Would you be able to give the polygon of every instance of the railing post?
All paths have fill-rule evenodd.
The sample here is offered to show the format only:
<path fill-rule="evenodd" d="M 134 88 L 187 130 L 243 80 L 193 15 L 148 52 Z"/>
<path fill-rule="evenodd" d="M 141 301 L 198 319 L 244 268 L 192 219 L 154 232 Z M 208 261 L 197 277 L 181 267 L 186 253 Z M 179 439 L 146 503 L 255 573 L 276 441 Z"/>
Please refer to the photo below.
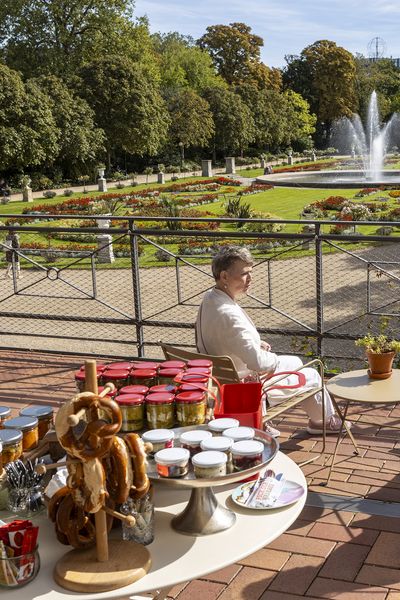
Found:
<path fill-rule="evenodd" d="M 323 288 L 323 255 L 322 250 L 321 227 L 320 223 L 315 223 L 315 242 L 316 264 L 316 304 L 317 336 L 317 355 L 321 358 L 323 351 L 323 336 L 324 318 L 323 311 L 324 307 Z"/>
<path fill-rule="evenodd" d="M 177 286 L 177 294 L 178 304 L 180 305 L 182 304 L 181 289 L 180 275 L 179 264 L 179 259 L 176 255 L 175 260 L 176 282 Z"/>
<path fill-rule="evenodd" d="M 139 357 L 144 357 L 144 340 L 142 318 L 142 310 L 140 284 L 139 260 L 138 241 L 138 237 L 135 231 L 135 226 L 134 221 L 130 218 L 129 223 L 131 258 L 133 290 L 134 309 L 135 313 L 136 329 L 137 349 Z"/>

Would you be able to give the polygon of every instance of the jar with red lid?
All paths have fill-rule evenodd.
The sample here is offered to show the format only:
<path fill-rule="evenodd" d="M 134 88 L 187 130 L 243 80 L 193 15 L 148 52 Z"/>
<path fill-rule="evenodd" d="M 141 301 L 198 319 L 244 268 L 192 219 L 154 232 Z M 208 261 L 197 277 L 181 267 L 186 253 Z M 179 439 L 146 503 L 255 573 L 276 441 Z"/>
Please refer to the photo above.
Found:
<path fill-rule="evenodd" d="M 133 367 L 134 362 L 114 362 L 112 363 L 108 363 L 105 367 L 106 370 L 131 370 Z"/>
<path fill-rule="evenodd" d="M 125 386 L 129 384 L 129 371 L 125 369 L 121 370 L 114 369 L 110 370 L 103 371 L 102 378 L 104 384 L 109 382 L 114 384 L 114 385 L 118 390 Z"/>
<path fill-rule="evenodd" d="M 160 393 L 148 394 L 146 397 L 146 416 L 148 425 L 150 429 L 172 428 L 175 423 L 175 417 L 174 394 L 163 392 L 165 393 Z"/>
<path fill-rule="evenodd" d="M 121 432 L 134 432 L 142 430 L 144 427 L 144 396 L 140 394 L 125 394 L 117 396 L 116 400 L 121 410 L 122 419 Z"/>
<path fill-rule="evenodd" d="M 144 385 L 150 388 L 151 386 L 156 384 L 156 369 L 133 369 L 130 374 L 130 385 Z"/>
<path fill-rule="evenodd" d="M 192 359 L 187 362 L 187 368 L 198 367 L 203 367 L 212 368 L 212 361 L 205 359 Z"/>
<path fill-rule="evenodd" d="M 174 381 L 177 375 L 181 373 L 183 369 L 175 368 L 167 368 L 169 369 L 160 368 L 158 372 L 158 380 L 159 384 L 172 384 Z"/>
<path fill-rule="evenodd" d="M 183 372 L 181 377 L 180 378 L 180 384 L 187 383 L 200 384 L 202 387 L 207 386 L 207 385 L 209 381 L 209 377 L 206 375 L 195 373 L 190 374 L 186 371 L 187 372 Z"/>
<path fill-rule="evenodd" d="M 159 367 L 161 363 L 160 362 L 142 361 L 135 361 L 131 364 L 133 369 L 146 370 L 148 369 L 153 370 L 157 370 Z"/>
<path fill-rule="evenodd" d="M 75 381 L 77 389 L 82 394 L 85 390 L 85 372 L 84 368 L 81 368 L 81 369 L 75 372 Z M 102 379 L 103 371 L 101 370 L 97 370 L 97 379 L 99 384 L 102 383 Z"/>
<path fill-rule="evenodd" d="M 160 364 L 160 369 L 166 369 L 170 368 L 182 370 L 186 367 L 186 363 L 184 361 L 176 360 L 167 360 L 161 363 Z"/>
<path fill-rule="evenodd" d="M 143 385 L 130 385 L 122 387 L 119 391 L 119 394 L 140 394 L 144 396 L 145 395 L 149 392 L 149 388 L 147 386 Z"/>
<path fill-rule="evenodd" d="M 118 391 L 117 389 L 112 390 L 114 391 L 109 391 L 107 395 L 112 398 L 113 398 L 117 395 Z M 105 386 L 99 386 L 98 389 L 98 393 L 100 394 L 105 388 Z"/>
<path fill-rule="evenodd" d="M 194 425 L 200 425 L 204 423 L 206 409 L 205 392 L 197 390 L 199 391 L 188 391 L 177 394 L 175 398 L 176 408 L 176 416 L 178 425 L 184 427 Z"/>
<path fill-rule="evenodd" d="M 175 394 L 177 389 L 175 385 L 173 384 L 158 384 L 160 385 L 156 385 L 152 386 L 149 390 L 149 393 L 155 393 L 164 392 L 173 393 Z"/>
<path fill-rule="evenodd" d="M 98 374 L 103 372 L 108 366 L 109 365 L 103 364 L 97 364 L 96 362 L 96 369 Z M 82 365 L 80 368 L 81 371 L 84 371 L 85 369 L 85 365 Z"/>
<path fill-rule="evenodd" d="M 206 375 L 210 376 L 212 371 L 212 369 L 208 367 L 191 367 L 190 369 L 189 367 L 186 371 L 187 374 L 195 374 Z"/>

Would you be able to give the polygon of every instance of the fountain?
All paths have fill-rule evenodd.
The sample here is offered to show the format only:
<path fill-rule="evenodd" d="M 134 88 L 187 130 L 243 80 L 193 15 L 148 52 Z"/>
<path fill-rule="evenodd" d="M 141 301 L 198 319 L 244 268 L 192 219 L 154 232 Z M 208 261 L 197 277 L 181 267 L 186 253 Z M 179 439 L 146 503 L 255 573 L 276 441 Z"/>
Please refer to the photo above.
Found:
<path fill-rule="evenodd" d="M 367 185 L 370 187 L 388 184 L 400 184 L 400 171 L 387 171 L 383 169 L 385 157 L 390 144 L 393 140 L 396 125 L 400 124 L 399 113 L 394 113 L 386 124 L 381 127 L 377 95 L 373 90 L 369 102 L 366 129 L 363 125 L 359 115 L 355 114 L 352 118 L 343 118 L 335 122 L 333 139 L 343 148 L 350 149 L 353 159 L 359 158 L 363 169 L 355 170 L 285 173 L 257 178 L 257 182 L 285 186 L 334 188 L 355 188 Z"/>

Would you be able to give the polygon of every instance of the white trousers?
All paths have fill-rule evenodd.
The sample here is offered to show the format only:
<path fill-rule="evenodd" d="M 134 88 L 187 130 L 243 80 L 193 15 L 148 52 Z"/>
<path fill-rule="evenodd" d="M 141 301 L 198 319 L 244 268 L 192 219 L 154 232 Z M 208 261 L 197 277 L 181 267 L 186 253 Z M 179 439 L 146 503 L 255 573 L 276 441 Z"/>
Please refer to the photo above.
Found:
<path fill-rule="evenodd" d="M 322 393 L 318 392 L 299 404 L 306 412 L 310 420 L 319 422 L 322 418 Z M 278 364 L 275 370 L 276 373 L 284 371 L 297 371 L 303 364 L 302 360 L 296 356 L 284 355 L 278 356 Z M 314 368 L 306 367 L 299 372 L 305 375 L 306 381 L 305 388 L 319 387 L 321 384 L 321 378 L 319 373 Z M 326 419 L 328 420 L 335 412 L 330 396 L 326 388 L 324 388 L 325 405 Z M 285 400 L 285 394 L 283 390 L 280 398 L 278 390 L 275 394 L 272 390 L 270 394 L 266 391 L 268 402 L 271 406 L 277 404 L 281 401 Z M 297 376 L 290 375 L 286 378 L 281 380 L 278 385 L 294 385 L 299 382 Z"/>

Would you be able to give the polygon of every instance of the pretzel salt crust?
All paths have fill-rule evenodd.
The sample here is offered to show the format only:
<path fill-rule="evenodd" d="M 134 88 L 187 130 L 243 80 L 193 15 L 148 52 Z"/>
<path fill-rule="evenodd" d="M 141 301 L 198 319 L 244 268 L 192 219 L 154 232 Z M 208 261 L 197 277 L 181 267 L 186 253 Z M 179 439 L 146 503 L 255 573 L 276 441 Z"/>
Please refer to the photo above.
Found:
<path fill-rule="evenodd" d="M 134 474 L 133 479 L 133 485 L 131 489 L 130 496 L 134 498 L 139 498 L 145 495 L 149 490 L 150 486 L 150 482 L 146 472 L 146 454 L 143 441 L 139 435 L 134 433 L 128 433 L 124 439 L 128 447 L 129 453 L 131 454 Z"/>
<path fill-rule="evenodd" d="M 103 460 L 103 466 L 106 473 L 107 489 L 111 496 L 117 504 L 122 504 L 127 500 L 133 481 L 133 474 L 132 463 L 127 446 L 123 440 L 115 435 L 109 454 Z"/>
<path fill-rule="evenodd" d="M 100 458 L 107 454 L 112 445 L 113 437 L 120 429 L 122 422 L 121 412 L 117 403 L 107 396 L 101 397 L 89 392 L 83 392 L 64 404 L 57 413 L 55 421 L 55 427 L 58 439 L 63 448 L 71 455 L 82 460 Z M 70 425 L 75 420 L 77 424 Z"/>

